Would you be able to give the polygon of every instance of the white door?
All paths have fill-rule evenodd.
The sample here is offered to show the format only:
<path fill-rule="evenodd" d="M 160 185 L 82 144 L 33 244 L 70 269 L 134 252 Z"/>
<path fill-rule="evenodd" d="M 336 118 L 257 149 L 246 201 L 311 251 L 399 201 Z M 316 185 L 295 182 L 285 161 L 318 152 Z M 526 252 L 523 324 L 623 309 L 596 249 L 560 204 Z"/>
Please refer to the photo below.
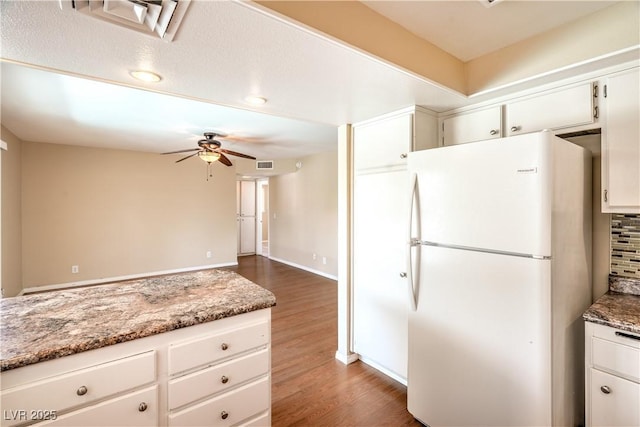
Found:
<path fill-rule="evenodd" d="M 489 249 L 500 251 L 549 256 L 551 250 L 550 233 L 543 232 L 550 229 L 549 216 L 551 191 L 549 179 L 551 164 L 549 154 L 553 135 L 546 132 L 409 153 L 408 166 L 409 172 L 417 174 L 417 203 L 420 207 L 421 234 L 411 236 L 440 244 Z"/>
<path fill-rule="evenodd" d="M 443 120 L 442 125 L 443 141 L 443 145 L 453 145 L 484 140 L 501 137 L 502 107 L 499 106 L 491 108 L 458 115 Z"/>
<path fill-rule="evenodd" d="M 239 181 L 237 199 L 239 202 L 237 207 L 239 214 L 237 219 L 238 227 L 238 253 L 243 254 L 256 253 L 256 181 Z"/>
<path fill-rule="evenodd" d="M 550 271 L 551 261 L 454 249 L 420 246 L 421 261 L 417 292 L 417 309 L 409 314 L 408 410 L 420 421 L 432 426 L 551 426 Z"/>
<path fill-rule="evenodd" d="M 354 203 L 354 224 L 353 303 L 354 310 L 353 325 L 353 350 L 365 361 L 402 382 L 406 380 L 408 288 L 407 279 L 400 276 L 406 271 L 406 225 L 408 208 L 407 171 L 391 172 L 355 176 Z"/>

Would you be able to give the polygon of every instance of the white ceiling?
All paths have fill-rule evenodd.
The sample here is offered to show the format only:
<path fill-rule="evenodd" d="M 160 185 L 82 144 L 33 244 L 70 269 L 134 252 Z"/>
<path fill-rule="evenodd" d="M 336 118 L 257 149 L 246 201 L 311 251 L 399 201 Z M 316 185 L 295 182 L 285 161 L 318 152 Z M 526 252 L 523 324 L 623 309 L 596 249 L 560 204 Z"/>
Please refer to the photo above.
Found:
<path fill-rule="evenodd" d="M 5 1 L 0 1 L 0 18 L 2 69 L 2 124 L 22 140 L 160 152 L 191 148 L 205 131 L 220 131 L 230 135 L 223 147 L 264 158 L 293 158 L 336 148 L 338 125 L 357 122 L 417 103 L 440 112 L 469 102 L 466 97 L 325 37 L 275 17 L 248 2 L 192 0 L 176 36 L 170 43 L 60 8 L 57 1 Z M 367 2 L 367 5 L 464 60 L 548 29 L 612 3 L 608 2 L 524 2 L 505 0 L 488 9 L 475 1 L 452 1 Z M 131 79 L 128 71 L 141 68 L 155 71 L 164 77 L 159 83 L 142 83 Z M 505 11 L 513 24 L 496 33 L 496 23 L 486 13 Z M 268 103 L 258 108 L 245 104 L 244 97 L 251 94 L 267 97 Z"/>

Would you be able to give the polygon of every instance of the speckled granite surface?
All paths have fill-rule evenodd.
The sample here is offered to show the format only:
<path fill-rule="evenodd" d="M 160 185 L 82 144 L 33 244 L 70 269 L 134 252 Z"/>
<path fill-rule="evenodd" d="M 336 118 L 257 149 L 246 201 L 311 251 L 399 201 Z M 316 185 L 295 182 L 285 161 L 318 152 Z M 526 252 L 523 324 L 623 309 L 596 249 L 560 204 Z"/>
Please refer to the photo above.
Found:
<path fill-rule="evenodd" d="M 70 290 L 56 291 L 11 298 L 0 299 L 0 370 L 6 370 L 127 341 L 273 306 L 277 303 L 272 293 L 232 271 L 218 270 L 200 271 L 133 280 Z"/>
<path fill-rule="evenodd" d="M 609 281 L 609 291 L 601 297 L 584 313 L 583 318 L 587 321 L 612 327 L 631 332 L 640 334 L 640 279 L 627 278 L 614 276 L 610 276 Z"/>

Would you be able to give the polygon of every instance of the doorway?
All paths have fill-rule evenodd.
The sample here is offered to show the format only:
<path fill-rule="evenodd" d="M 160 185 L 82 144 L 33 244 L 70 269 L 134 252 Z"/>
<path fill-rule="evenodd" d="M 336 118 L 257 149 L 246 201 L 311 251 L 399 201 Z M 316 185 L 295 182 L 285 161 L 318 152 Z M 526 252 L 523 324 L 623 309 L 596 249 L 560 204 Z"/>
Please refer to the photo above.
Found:
<path fill-rule="evenodd" d="M 257 198 L 256 202 L 257 206 L 257 216 L 256 239 L 256 254 L 267 257 L 269 257 L 269 185 L 268 178 L 256 180 L 257 188 Z"/>

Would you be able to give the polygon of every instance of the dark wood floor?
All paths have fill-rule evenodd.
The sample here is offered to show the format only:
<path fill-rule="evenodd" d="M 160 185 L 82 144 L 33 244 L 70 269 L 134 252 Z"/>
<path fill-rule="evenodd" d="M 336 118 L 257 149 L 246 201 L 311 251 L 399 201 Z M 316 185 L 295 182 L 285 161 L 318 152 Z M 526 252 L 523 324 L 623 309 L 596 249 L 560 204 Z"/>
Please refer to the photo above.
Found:
<path fill-rule="evenodd" d="M 239 257 L 239 265 L 231 269 L 273 292 L 277 299 L 277 306 L 272 309 L 272 423 L 273 427 L 286 426 L 421 426 L 406 410 L 406 387 L 359 361 L 347 366 L 334 359 L 337 346 L 337 283 L 332 280 L 258 256 Z"/>

